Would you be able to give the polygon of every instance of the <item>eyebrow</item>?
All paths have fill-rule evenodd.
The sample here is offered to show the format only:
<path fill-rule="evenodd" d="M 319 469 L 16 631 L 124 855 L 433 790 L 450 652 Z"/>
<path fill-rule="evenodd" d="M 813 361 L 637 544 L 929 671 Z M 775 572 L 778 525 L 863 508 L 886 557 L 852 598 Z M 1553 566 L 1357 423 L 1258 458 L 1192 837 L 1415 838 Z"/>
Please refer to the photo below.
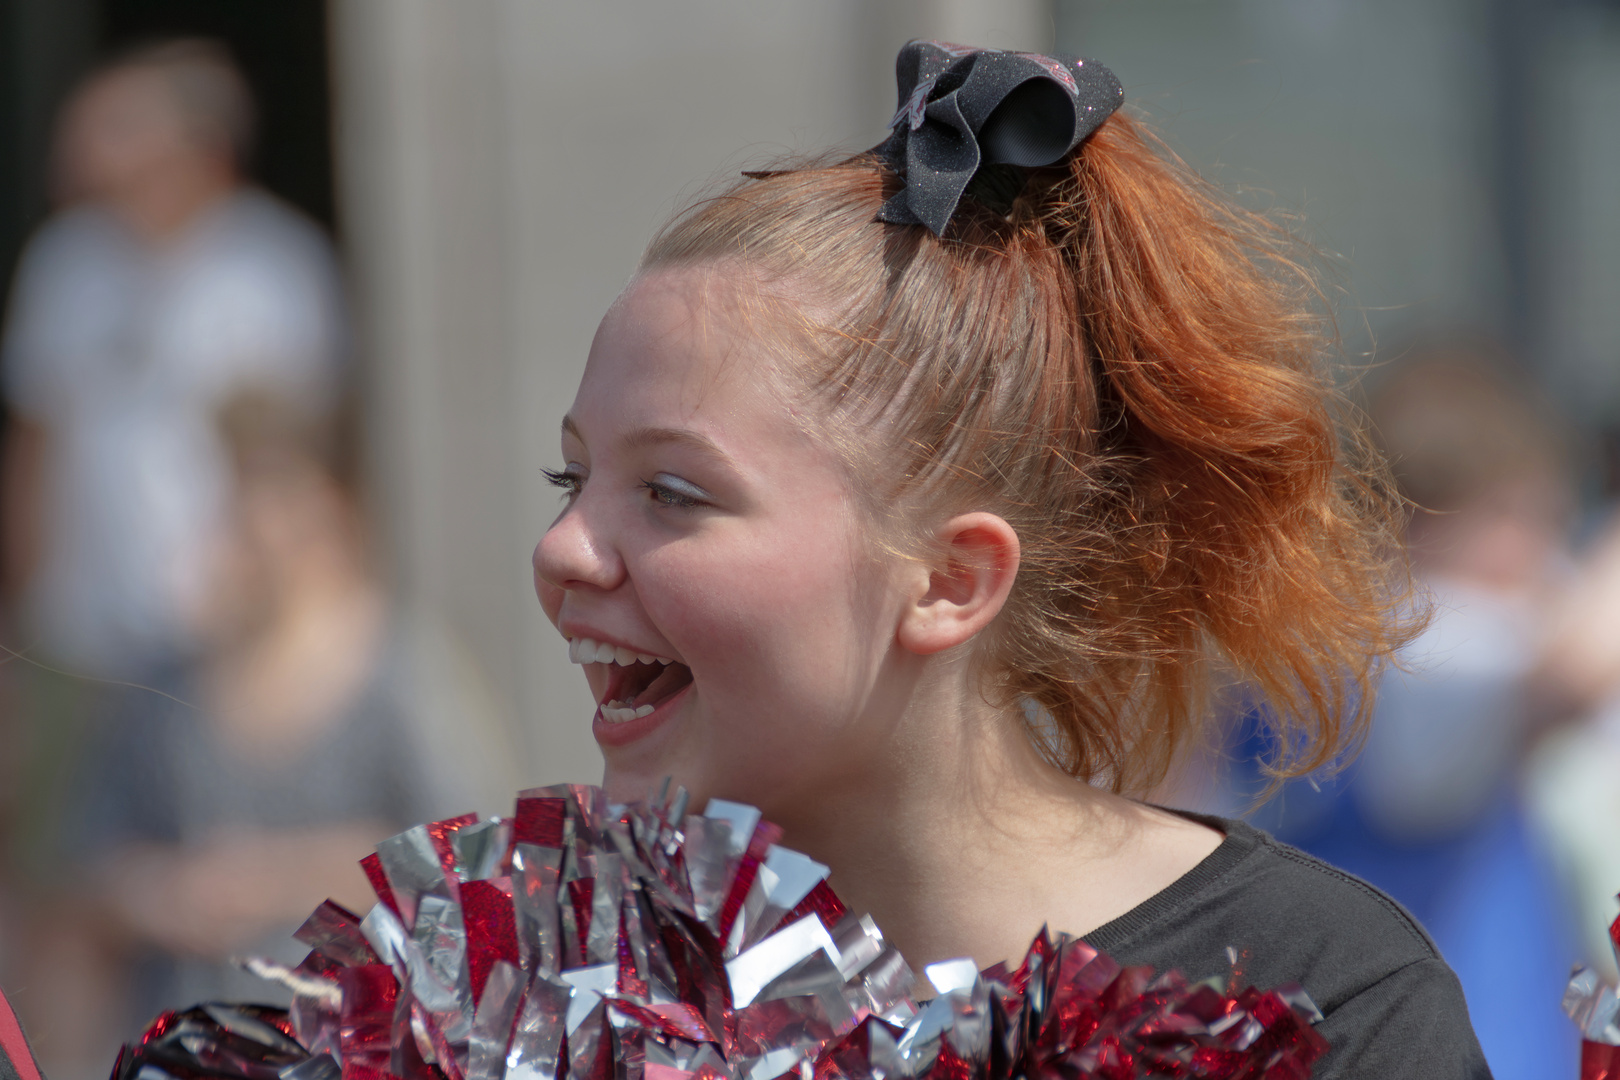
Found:
<path fill-rule="evenodd" d="M 725 463 L 730 463 L 730 457 L 714 441 L 699 433 L 685 429 L 642 426 L 631 430 L 624 437 L 624 442 L 630 447 L 640 449 L 654 446 L 675 444 L 686 447 Z M 571 415 L 564 415 L 561 425 L 564 432 L 584 443 L 583 437 L 577 424 Z"/>

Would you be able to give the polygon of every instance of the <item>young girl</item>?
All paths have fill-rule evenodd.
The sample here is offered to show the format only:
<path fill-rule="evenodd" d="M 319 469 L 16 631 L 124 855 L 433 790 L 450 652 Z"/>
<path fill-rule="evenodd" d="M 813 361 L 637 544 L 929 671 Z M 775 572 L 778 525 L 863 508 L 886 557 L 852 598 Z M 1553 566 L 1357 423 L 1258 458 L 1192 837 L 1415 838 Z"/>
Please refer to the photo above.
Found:
<path fill-rule="evenodd" d="M 1116 108 L 1119 84 L 1096 63 L 914 43 L 900 54 L 901 106 L 893 138 L 872 153 L 754 176 L 681 215 L 660 234 L 599 329 L 562 438 L 565 509 L 534 552 L 537 592 L 600 703 L 593 720 L 611 798 L 641 799 L 668 775 L 694 794 L 753 803 L 820 862 L 851 909 L 869 911 L 915 967 L 952 956 L 1015 963 L 1043 925 L 1074 933 L 1124 963 L 1179 969 L 1194 979 L 1232 972 L 1258 986 L 1300 982 L 1326 1016 L 1317 1028 L 1332 1046 L 1316 1077 L 1485 1077 L 1457 982 L 1419 926 L 1377 891 L 1238 822 L 1167 811 L 1137 800 L 1209 726 L 1214 689 L 1240 683 L 1267 701 L 1279 742 L 1278 776 L 1300 775 L 1336 759 L 1360 732 L 1371 676 L 1408 631 L 1391 612 L 1403 585 L 1391 547 L 1393 508 L 1355 433 L 1339 426 L 1310 275 L 1289 255 L 1288 238 L 1201 184 Z"/>

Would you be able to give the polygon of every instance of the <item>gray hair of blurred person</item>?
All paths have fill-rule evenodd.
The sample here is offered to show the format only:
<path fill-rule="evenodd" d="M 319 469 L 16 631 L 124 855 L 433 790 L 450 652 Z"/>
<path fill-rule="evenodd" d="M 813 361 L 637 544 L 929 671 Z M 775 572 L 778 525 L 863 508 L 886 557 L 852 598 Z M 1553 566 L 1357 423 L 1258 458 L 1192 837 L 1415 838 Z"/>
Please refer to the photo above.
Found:
<path fill-rule="evenodd" d="M 197 142 L 225 151 L 239 168 L 246 164 L 252 153 L 257 119 L 253 95 L 230 51 L 220 42 L 202 38 L 179 38 L 141 43 L 119 52 L 97 68 L 90 79 L 127 72 L 142 72 L 156 75 L 168 91 L 181 119 Z"/>

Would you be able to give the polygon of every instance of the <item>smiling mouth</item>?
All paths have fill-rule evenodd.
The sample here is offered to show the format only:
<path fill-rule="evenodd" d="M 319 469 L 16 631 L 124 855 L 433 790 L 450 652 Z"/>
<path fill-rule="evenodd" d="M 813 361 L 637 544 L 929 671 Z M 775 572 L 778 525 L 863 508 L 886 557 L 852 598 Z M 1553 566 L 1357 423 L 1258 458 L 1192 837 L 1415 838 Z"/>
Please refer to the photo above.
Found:
<path fill-rule="evenodd" d="M 669 659 L 642 653 L 585 638 L 569 638 L 569 656 L 572 663 L 601 664 L 607 668 L 607 682 L 598 706 L 598 715 L 607 723 L 621 723 L 650 715 L 660 704 L 674 696 L 694 681 L 689 667 Z"/>

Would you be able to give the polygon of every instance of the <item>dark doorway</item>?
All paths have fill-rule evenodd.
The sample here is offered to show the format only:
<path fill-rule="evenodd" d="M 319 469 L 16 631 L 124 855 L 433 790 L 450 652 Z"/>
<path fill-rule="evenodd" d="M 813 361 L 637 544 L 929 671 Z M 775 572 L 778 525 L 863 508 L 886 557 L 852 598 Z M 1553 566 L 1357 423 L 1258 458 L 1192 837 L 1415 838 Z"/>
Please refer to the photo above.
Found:
<path fill-rule="evenodd" d="M 0 284 L 8 285 L 21 243 L 46 214 L 46 175 L 52 118 L 68 89 L 95 60 L 96 45 L 94 0 L 0 0 L 0 127 Z"/>

